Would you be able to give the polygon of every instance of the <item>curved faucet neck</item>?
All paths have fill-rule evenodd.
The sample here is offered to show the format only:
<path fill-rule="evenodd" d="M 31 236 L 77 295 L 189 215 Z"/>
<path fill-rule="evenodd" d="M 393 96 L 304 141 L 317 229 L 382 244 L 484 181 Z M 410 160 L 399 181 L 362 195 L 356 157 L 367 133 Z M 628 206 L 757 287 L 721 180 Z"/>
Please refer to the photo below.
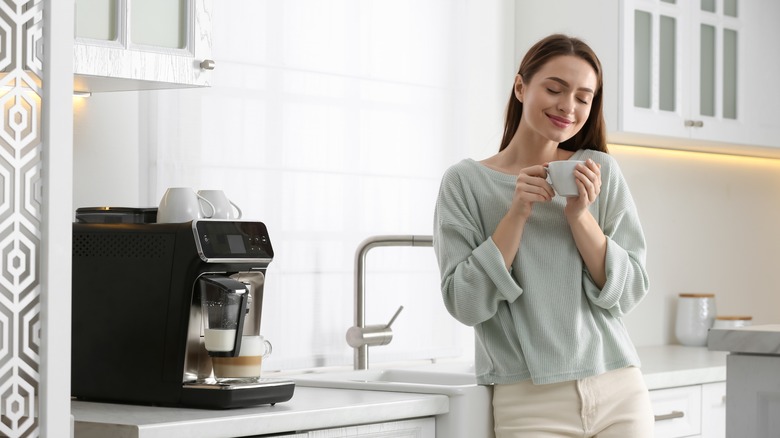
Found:
<path fill-rule="evenodd" d="M 433 246 L 433 238 L 429 235 L 380 235 L 370 237 L 361 242 L 356 250 L 355 267 L 354 325 L 361 330 L 365 329 L 365 270 L 367 253 L 372 249 L 378 247 L 396 246 L 409 247 L 429 247 Z M 355 347 L 354 358 L 354 369 L 368 369 L 368 345 L 363 345 L 359 347 Z"/>

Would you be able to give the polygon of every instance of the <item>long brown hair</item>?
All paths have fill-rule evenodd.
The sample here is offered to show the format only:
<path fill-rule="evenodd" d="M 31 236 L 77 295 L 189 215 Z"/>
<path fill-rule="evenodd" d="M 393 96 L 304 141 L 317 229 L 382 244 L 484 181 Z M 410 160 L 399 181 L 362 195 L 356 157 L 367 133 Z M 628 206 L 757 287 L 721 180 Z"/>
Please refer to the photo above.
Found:
<path fill-rule="evenodd" d="M 543 65 L 554 57 L 565 55 L 577 56 L 590 64 L 597 74 L 597 88 L 594 95 L 589 116 L 581 130 L 571 138 L 561 143 L 557 147 L 570 151 L 575 151 L 581 149 L 592 149 L 607 152 L 605 123 L 603 115 L 603 80 L 601 63 L 595 53 L 586 43 L 579 39 L 561 34 L 553 34 L 539 41 L 530 48 L 520 64 L 518 73 L 527 84 Z M 503 136 L 499 150 L 505 149 L 514 135 L 518 127 L 522 116 L 523 104 L 515 97 L 514 82 L 507 107 Z"/>

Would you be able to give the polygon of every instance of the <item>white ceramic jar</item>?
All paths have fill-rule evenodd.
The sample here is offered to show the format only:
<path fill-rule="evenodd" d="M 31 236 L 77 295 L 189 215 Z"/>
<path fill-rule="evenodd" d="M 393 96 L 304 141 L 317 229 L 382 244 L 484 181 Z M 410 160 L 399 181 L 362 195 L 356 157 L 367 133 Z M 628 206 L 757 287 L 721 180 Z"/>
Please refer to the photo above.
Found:
<path fill-rule="evenodd" d="M 752 316 L 732 316 L 720 315 L 716 317 L 716 318 L 712 327 L 714 329 L 729 329 L 747 326 L 751 325 L 752 321 Z"/>
<path fill-rule="evenodd" d="M 675 330 L 676 337 L 681 344 L 687 346 L 705 346 L 707 342 L 708 331 L 712 326 L 715 320 L 716 315 L 715 294 L 683 293 L 685 294 L 679 294 Z"/>

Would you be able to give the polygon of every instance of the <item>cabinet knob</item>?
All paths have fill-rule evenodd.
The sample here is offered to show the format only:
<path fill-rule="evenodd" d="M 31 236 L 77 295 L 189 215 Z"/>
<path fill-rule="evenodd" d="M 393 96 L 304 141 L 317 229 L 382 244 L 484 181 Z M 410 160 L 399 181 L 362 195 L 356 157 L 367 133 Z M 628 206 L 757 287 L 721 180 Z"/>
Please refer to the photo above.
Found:
<path fill-rule="evenodd" d="M 214 70 L 216 64 L 214 60 L 205 59 L 207 60 L 203 60 L 200 64 L 200 68 L 204 70 Z"/>

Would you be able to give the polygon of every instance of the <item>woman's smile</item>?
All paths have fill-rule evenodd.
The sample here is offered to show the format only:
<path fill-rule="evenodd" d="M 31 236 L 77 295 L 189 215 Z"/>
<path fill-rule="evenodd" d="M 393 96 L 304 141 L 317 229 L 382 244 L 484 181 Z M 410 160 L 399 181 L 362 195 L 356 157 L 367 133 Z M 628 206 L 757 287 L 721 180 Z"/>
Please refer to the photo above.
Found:
<path fill-rule="evenodd" d="M 548 114 L 545 115 L 549 118 L 552 123 L 552 124 L 561 129 L 563 129 L 567 128 L 575 122 L 566 118 Z"/>

